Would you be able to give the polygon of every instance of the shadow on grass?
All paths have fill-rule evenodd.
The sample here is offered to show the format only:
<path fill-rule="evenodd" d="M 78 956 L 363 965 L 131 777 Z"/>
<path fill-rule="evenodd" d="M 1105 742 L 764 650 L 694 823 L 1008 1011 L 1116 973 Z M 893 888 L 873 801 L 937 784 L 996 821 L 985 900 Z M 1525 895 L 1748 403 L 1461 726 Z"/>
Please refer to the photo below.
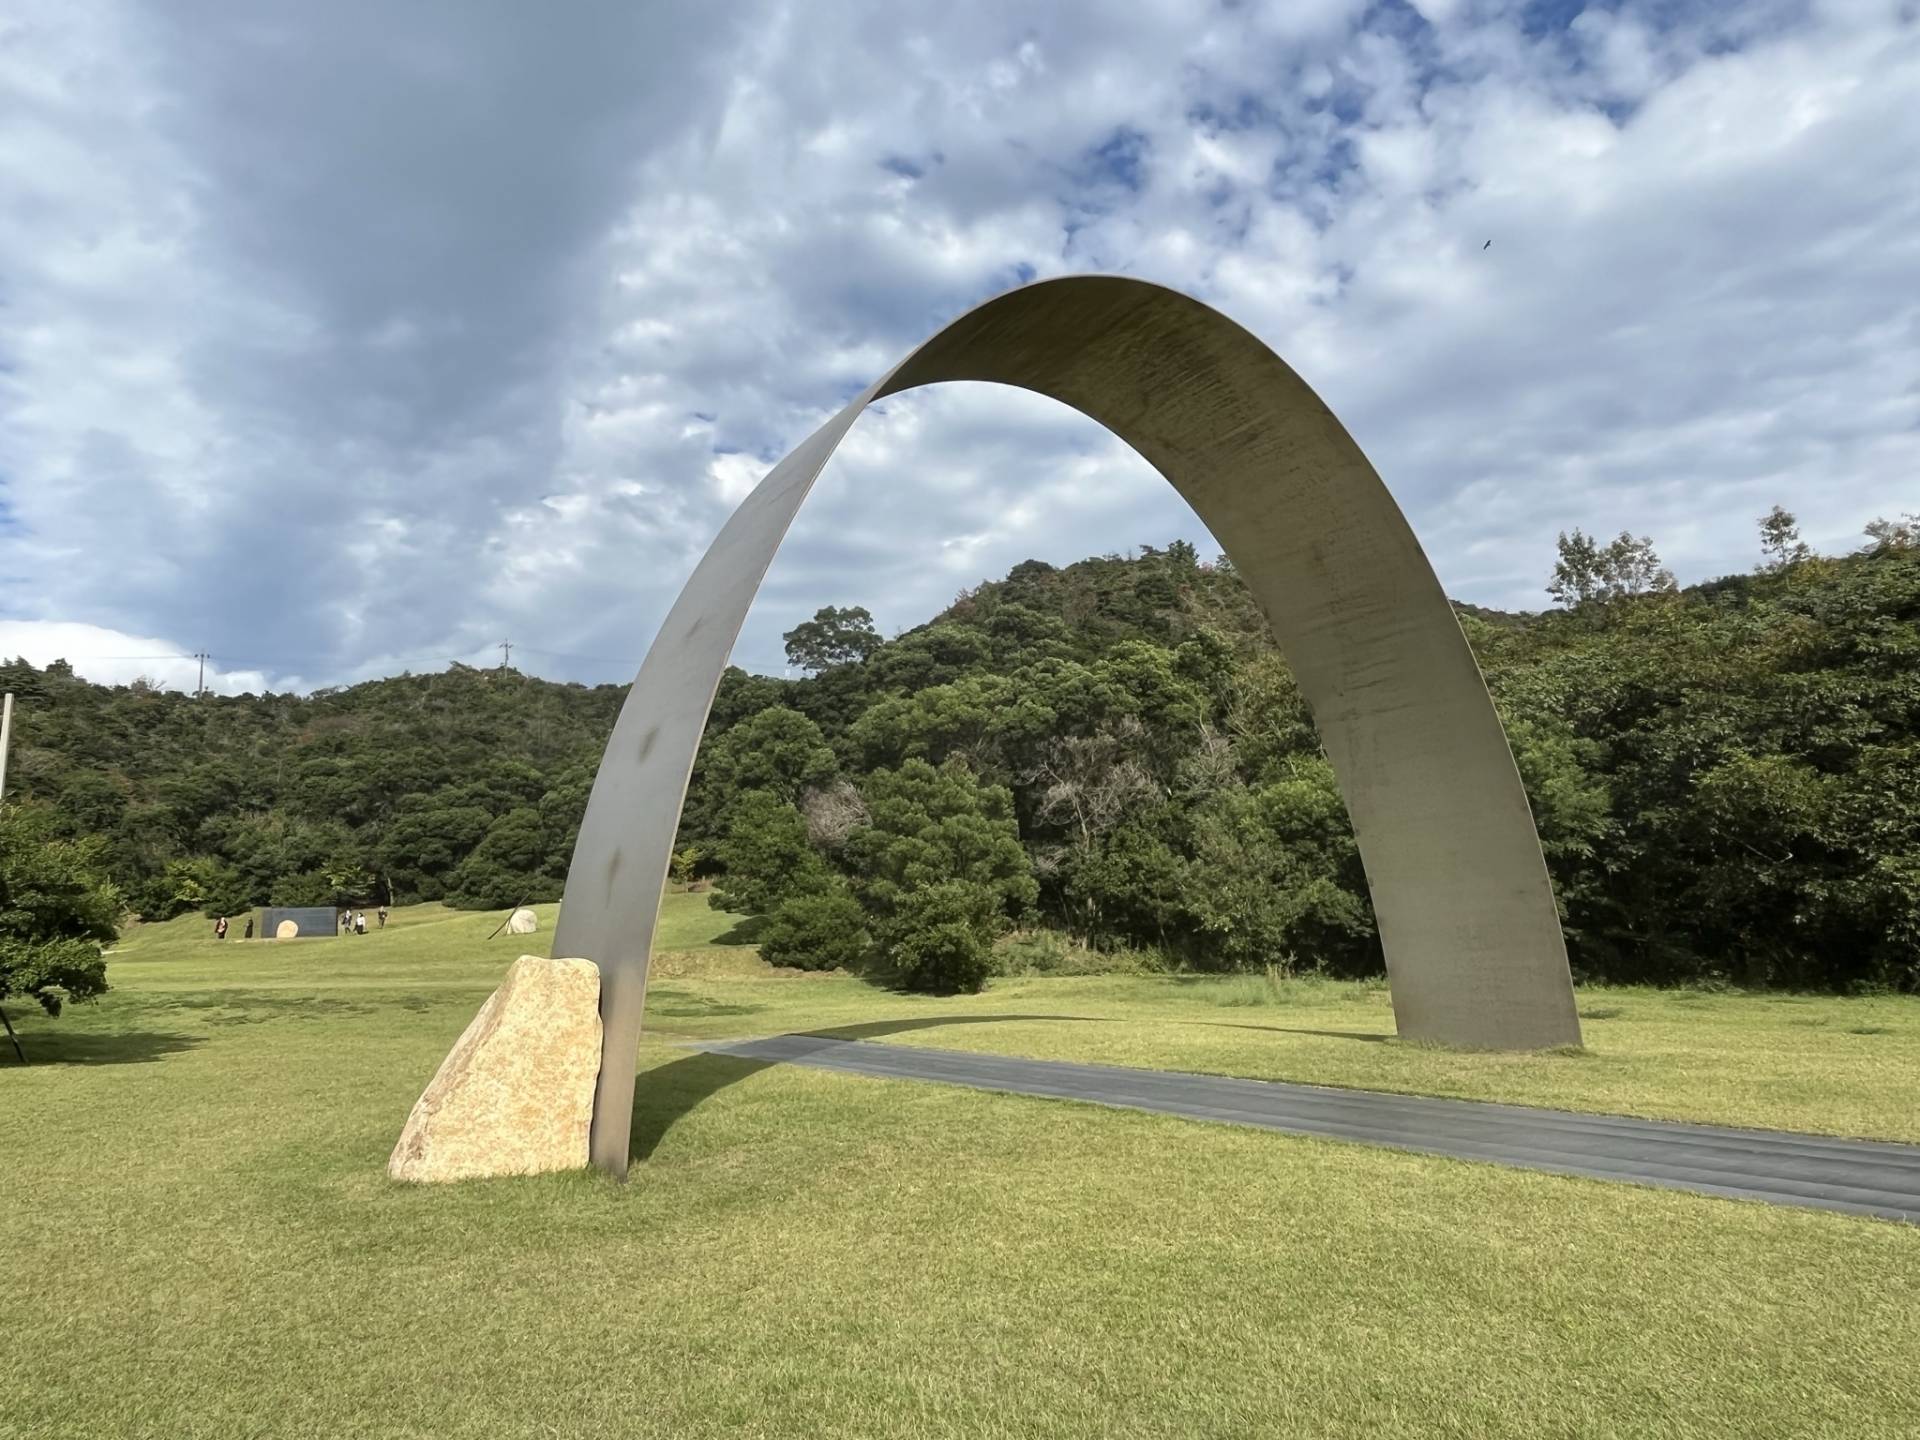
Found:
<path fill-rule="evenodd" d="M 741 919 L 727 930 L 716 936 L 709 943 L 719 946 L 748 946 L 758 944 L 766 923 L 766 916 L 755 916 Z"/>
<path fill-rule="evenodd" d="M 714 1094 L 780 1062 L 701 1051 L 640 1074 L 630 1135 L 631 1159 L 636 1163 L 649 1159 L 673 1124 Z M 1015 1021 L 1063 1021 L 1101 1023 L 1096 1017 L 1046 1014 L 923 1017 L 864 1022 L 837 1027 L 791 1032 L 796 1035 L 825 1040 L 852 1041 L 951 1025 L 1001 1023 Z"/>
<path fill-rule="evenodd" d="M 701 997 L 669 992 L 664 999 L 650 1002 L 648 1009 L 656 1016 L 675 1018 L 702 1018 L 739 1016 L 758 1012 L 770 1007 L 760 1004 L 716 1001 Z"/>
<path fill-rule="evenodd" d="M 205 1024 L 219 1026 L 251 1024 L 276 1019 L 316 1020 L 360 1016 L 375 1013 L 376 1005 L 330 997 L 225 990 L 170 997 L 152 1003 L 155 1009 L 209 1012 L 202 1018 Z M 395 1002 L 408 1009 L 423 1008 L 421 997 L 408 996 Z"/>
<path fill-rule="evenodd" d="M 148 1063 L 167 1055 L 192 1050 L 204 1043 L 201 1037 L 175 1033 L 148 1031 L 105 1033 L 60 1029 L 56 1020 L 48 1028 L 35 1027 L 19 1037 L 28 1063 L 23 1067 L 12 1046 L 0 1038 L 0 1068 L 33 1068 L 79 1065 L 83 1066 Z"/>

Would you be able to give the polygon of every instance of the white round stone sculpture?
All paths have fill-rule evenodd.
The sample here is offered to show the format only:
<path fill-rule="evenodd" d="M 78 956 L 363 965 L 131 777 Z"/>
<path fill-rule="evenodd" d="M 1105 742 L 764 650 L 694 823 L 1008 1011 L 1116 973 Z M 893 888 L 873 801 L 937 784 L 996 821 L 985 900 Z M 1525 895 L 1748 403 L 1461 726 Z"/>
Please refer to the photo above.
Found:
<path fill-rule="evenodd" d="M 508 930 L 510 934 L 521 935 L 536 933 L 539 928 L 537 913 L 533 909 L 523 907 L 513 912 L 508 921 Z"/>
<path fill-rule="evenodd" d="M 296 922 L 290 919 L 283 919 L 277 925 L 275 931 L 275 938 L 283 940 L 297 937 L 299 933 L 299 928 Z"/>

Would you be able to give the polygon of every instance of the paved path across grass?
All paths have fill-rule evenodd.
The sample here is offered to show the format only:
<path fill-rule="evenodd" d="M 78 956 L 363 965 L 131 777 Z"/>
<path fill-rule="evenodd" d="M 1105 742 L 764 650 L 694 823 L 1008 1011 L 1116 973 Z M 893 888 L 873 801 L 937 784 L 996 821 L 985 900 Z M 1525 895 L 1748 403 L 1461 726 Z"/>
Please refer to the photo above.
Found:
<path fill-rule="evenodd" d="M 697 1044 L 706 1052 L 765 1062 L 798 1064 L 879 1078 L 921 1080 L 1017 1094 L 1082 1101 L 1596 1178 L 1631 1182 L 1920 1223 L 1920 1146 L 1708 1126 L 1409 1095 L 940 1050 L 791 1033 L 762 1039 Z"/>

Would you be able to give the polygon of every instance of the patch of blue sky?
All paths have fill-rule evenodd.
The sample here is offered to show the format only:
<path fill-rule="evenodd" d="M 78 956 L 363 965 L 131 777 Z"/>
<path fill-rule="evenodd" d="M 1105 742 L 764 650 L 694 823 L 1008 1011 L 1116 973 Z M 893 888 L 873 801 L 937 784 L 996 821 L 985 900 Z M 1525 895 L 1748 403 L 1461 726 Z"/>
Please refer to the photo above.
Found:
<path fill-rule="evenodd" d="M 1578 17 L 1588 9 L 1611 13 L 1620 9 L 1616 0 L 1570 0 L 1528 0 L 1520 9 L 1520 26 L 1525 35 L 1536 40 L 1567 31 Z"/>
<path fill-rule="evenodd" d="M 1145 133 L 1128 126 L 1117 127 L 1103 142 L 1083 153 L 1078 179 L 1085 185 L 1104 188 L 1116 185 L 1132 193 L 1138 193 L 1145 187 L 1146 163 L 1151 141 Z"/>
<path fill-rule="evenodd" d="M 1314 188 L 1329 192 L 1338 190 L 1344 181 L 1359 172 L 1360 162 L 1357 149 L 1351 137 L 1343 134 L 1332 138 L 1314 158 L 1312 164 L 1304 172 Z M 1302 173 L 1302 167 L 1283 158 L 1276 162 L 1274 180 L 1283 185 Z"/>
<path fill-rule="evenodd" d="M 1206 99 L 1195 101 L 1186 109 L 1186 120 L 1190 126 L 1210 135 L 1280 126 L 1279 116 L 1261 95 L 1251 92 L 1242 92 L 1224 99 Z M 1294 83 L 1291 76 L 1280 83 Z"/>

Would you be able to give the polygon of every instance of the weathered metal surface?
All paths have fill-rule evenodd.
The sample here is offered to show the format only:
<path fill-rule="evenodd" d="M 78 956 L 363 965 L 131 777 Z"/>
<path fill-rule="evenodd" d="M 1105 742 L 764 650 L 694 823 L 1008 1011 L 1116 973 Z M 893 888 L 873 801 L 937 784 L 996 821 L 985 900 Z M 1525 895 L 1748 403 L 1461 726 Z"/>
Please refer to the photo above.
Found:
<path fill-rule="evenodd" d="M 816 431 L 770 472 L 728 521 L 677 599 L 644 661 L 601 764 L 573 857 L 552 953 L 599 964 L 605 1037 L 591 1145 L 595 1165 L 624 1175 L 651 940 L 688 778 L 716 687 L 760 581 L 811 485 L 853 422 L 873 399 L 953 379 L 996 382 L 1048 394 L 1100 422 L 1147 458 L 1195 508 L 1250 586 L 1295 674 L 1343 790 L 1369 880 L 1401 1036 L 1463 1047 L 1527 1049 L 1579 1043 L 1579 1029 L 1558 915 L 1530 811 L 1503 731 L 1450 605 L 1404 517 L 1358 446 L 1310 388 L 1258 338 L 1198 301 L 1159 286 L 1117 277 L 1073 277 L 1037 283 L 995 298 L 953 322 Z"/>

